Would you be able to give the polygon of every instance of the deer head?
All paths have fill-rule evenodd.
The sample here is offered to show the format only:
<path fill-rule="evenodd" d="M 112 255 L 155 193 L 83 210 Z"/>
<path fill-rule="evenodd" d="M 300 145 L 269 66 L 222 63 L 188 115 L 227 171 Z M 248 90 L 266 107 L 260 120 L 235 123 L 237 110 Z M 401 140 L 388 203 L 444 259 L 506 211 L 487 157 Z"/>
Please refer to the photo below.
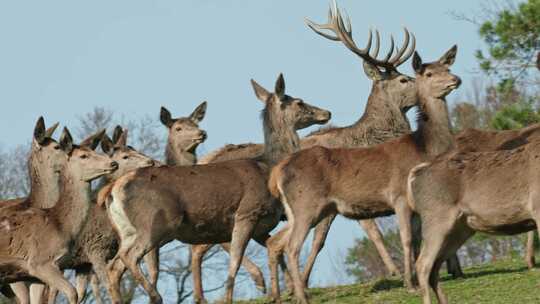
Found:
<path fill-rule="evenodd" d="M 107 177 L 115 179 L 130 171 L 140 168 L 152 166 L 154 165 L 154 161 L 149 157 L 137 151 L 132 147 L 127 145 L 127 137 L 128 131 L 117 125 L 114 131 L 112 140 L 105 134 L 101 142 L 102 149 L 110 158 L 110 159 L 118 164 L 118 169 Z"/>
<path fill-rule="evenodd" d="M 46 130 L 43 117 L 39 117 L 35 125 L 29 164 L 31 174 L 36 173 L 42 177 L 49 176 L 49 177 L 60 172 L 65 162 L 65 156 L 59 145 L 52 137 L 54 132 L 58 126 L 58 123 L 56 123 Z M 49 174 L 44 173 L 49 171 Z"/>
<path fill-rule="evenodd" d="M 106 174 L 109 174 L 118 169 L 118 163 L 112 161 L 108 156 L 99 154 L 94 151 L 106 130 L 102 130 L 90 136 L 78 145 L 74 145 L 72 137 L 68 129 L 65 127 L 59 141 L 60 146 L 67 156 L 67 160 L 65 174 L 78 181 L 89 182 Z"/>
<path fill-rule="evenodd" d="M 170 112 L 165 107 L 161 107 L 160 115 L 160 119 L 163 125 L 167 127 L 169 131 L 168 138 L 168 147 L 172 148 L 176 151 L 184 151 L 192 153 L 194 152 L 198 145 L 206 140 L 207 136 L 206 131 L 199 129 L 199 124 L 203 119 L 205 115 L 207 106 L 207 102 L 205 101 L 200 104 L 188 117 L 172 118 Z"/>
<path fill-rule="evenodd" d="M 459 87 L 461 83 L 461 79 L 457 76 L 451 73 L 449 68 L 455 61 L 457 50 L 457 45 L 454 45 L 437 61 L 429 63 L 423 63 L 421 58 L 417 52 L 414 53 L 412 65 L 416 75 L 418 95 L 426 99 L 431 98 L 444 99 L 450 92 Z"/>
<path fill-rule="evenodd" d="M 274 93 L 269 92 L 252 79 L 251 81 L 256 97 L 266 105 L 263 111 L 263 118 L 266 119 L 280 120 L 277 123 L 284 126 L 293 126 L 295 130 L 306 128 L 314 124 L 324 124 L 330 120 L 331 116 L 330 112 L 311 105 L 298 98 L 285 94 L 285 81 L 281 73 L 276 81 Z"/>
<path fill-rule="evenodd" d="M 399 72 L 397 68 L 411 57 L 415 49 L 415 37 L 404 27 L 405 38 L 402 46 L 394 52 L 394 40 L 391 35 L 390 47 L 386 56 L 381 59 L 377 59 L 380 47 L 380 37 L 379 32 L 375 29 L 375 45 L 373 51 L 371 48 L 373 35 L 370 29 L 367 45 L 364 49 L 359 49 L 353 39 L 352 32 L 352 27 L 349 16 L 345 22 L 342 16 L 335 1 L 329 9 L 327 24 L 318 24 L 306 18 L 306 24 L 316 33 L 332 41 L 340 41 L 351 51 L 358 56 L 363 59 L 363 66 L 365 74 L 374 82 L 373 86 L 381 89 L 393 99 L 403 112 L 407 111 L 412 107 L 416 105 L 418 101 L 417 91 L 415 85 L 415 79 Z M 323 31 L 330 31 L 334 33 L 332 35 Z"/>

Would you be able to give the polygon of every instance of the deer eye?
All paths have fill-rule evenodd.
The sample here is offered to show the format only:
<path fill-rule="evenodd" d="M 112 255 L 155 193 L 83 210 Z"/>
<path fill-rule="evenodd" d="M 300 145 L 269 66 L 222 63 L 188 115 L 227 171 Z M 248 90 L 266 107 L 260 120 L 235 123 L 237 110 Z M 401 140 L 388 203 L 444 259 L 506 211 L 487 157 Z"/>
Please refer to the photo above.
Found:
<path fill-rule="evenodd" d="M 122 159 L 126 160 L 130 157 L 128 155 L 124 155 L 122 158 Z"/>
<path fill-rule="evenodd" d="M 177 131 L 179 132 L 183 130 L 182 129 L 181 127 L 177 127 L 176 130 Z"/>
<path fill-rule="evenodd" d="M 426 77 L 431 77 L 432 75 L 432 73 L 431 72 L 427 72 L 426 75 Z"/>
<path fill-rule="evenodd" d="M 86 154 L 84 154 L 79 157 L 82 159 L 87 159 L 88 157 L 88 155 Z"/>
<path fill-rule="evenodd" d="M 53 148 L 53 149 L 58 150 L 61 148 L 59 145 L 55 145 Z"/>
<path fill-rule="evenodd" d="M 409 81 L 405 78 L 401 78 L 400 81 L 400 83 L 406 83 Z"/>

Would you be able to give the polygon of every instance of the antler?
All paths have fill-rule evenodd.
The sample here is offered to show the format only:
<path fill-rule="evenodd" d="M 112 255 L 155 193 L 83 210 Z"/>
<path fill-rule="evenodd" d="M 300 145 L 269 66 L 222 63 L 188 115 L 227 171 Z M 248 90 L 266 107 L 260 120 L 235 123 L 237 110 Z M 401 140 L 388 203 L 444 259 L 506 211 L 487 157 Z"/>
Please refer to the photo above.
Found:
<path fill-rule="evenodd" d="M 388 70 L 393 70 L 406 61 L 411 57 L 415 49 L 415 36 L 404 27 L 405 38 L 402 46 L 398 50 L 396 47 L 396 53 L 392 56 L 394 52 L 394 40 L 391 35 L 390 47 L 389 51 L 385 57 L 381 60 L 377 59 L 380 46 L 380 37 L 379 32 L 375 29 L 376 37 L 374 50 L 370 53 L 372 42 L 372 30 L 369 31 L 367 46 L 363 49 L 358 48 L 352 37 L 352 27 L 350 19 L 348 15 L 345 23 L 335 0 L 334 0 L 333 5 L 329 7 L 328 23 L 324 24 L 318 24 L 306 18 L 305 20 L 307 25 L 318 34 L 328 39 L 335 41 L 340 41 L 350 50 L 366 61 L 377 66 L 382 67 Z M 323 32 L 324 30 L 328 30 L 334 33 L 336 36 Z M 412 40 L 411 47 L 409 45 L 409 40 Z"/>

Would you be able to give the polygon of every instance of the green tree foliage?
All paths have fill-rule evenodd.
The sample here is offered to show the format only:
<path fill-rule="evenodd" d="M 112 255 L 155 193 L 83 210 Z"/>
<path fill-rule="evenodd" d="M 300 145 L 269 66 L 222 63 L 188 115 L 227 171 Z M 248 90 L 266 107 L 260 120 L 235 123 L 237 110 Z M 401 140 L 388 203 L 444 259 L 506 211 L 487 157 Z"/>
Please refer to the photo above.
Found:
<path fill-rule="evenodd" d="M 540 49 L 540 0 L 528 0 L 516 6 L 508 6 L 502 9 L 496 9 L 490 13 L 488 18 L 480 23 L 479 34 L 487 46 L 487 53 L 479 50 L 476 53 L 481 69 L 489 74 L 497 75 L 501 79 L 518 79 L 525 76 L 528 70 L 536 66 L 536 57 Z"/>

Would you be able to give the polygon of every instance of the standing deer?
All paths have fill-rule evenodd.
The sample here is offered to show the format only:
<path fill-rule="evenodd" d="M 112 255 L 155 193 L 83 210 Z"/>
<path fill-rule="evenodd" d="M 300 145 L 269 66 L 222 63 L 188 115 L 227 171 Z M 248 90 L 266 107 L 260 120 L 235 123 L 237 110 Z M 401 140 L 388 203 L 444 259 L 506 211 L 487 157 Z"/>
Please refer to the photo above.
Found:
<path fill-rule="evenodd" d="M 420 164 L 411 170 L 408 181 L 408 198 L 410 207 L 419 214 L 422 222 L 422 248 L 416 264 L 417 273 L 424 304 L 431 304 L 430 288 L 434 291 L 438 302 L 444 304 L 449 302 L 438 283 L 441 260 L 450 254 L 454 253 L 477 231 L 493 234 L 511 235 L 540 229 L 540 209 L 537 185 L 539 180 L 540 141 L 536 140 L 515 149 L 489 152 L 464 152 L 460 151 L 441 156 L 432 162 Z"/>
<path fill-rule="evenodd" d="M 59 199 L 60 185 L 59 167 L 64 163 L 64 152 L 59 149 L 59 144 L 51 137 L 58 126 L 58 122 L 46 130 L 43 117 L 39 117 L 35 125 L 28 164 L 29 174 L 31 186 L 28 198 L 19 198 L 0 202 L 0 208 L 13 204 L 27 203 L 32 202 L 39 202 L 45 204 L 50 201 L 55 201 Z M 31 295 L 24 281 L 10 284 L 10 286 L 17 300 L 20 304 L 27 304 L 42 290 L 43 285 L 39 283 L 35 283 L 31 285 Z"/>
<path fill-rule="evenodd" d="M 349 218 L 358 219 L 374 218 L 396 213 L 400 229 L 400 236 L 404 249 L 405 281 L 407 286 L 412 286 L 411 271 L 411 220 L 412 212 L 407 204 L 406 193 L 407 177 L 410 169 L 416 165 L 432 158 L 453 148 L 453 138 L 451 133 L 445 96 L 460 85 L 461 79 L 449 72 L 449 67 L 454 63 L 458 46 L 454 46 L 437 61 L 432 63 L 422 64 L 419 55 L 415 52 L 412 63 L 416 73 L 416 84 L 419 103 L 418 129 L 414 132 L 396 139 L 367 148 L 345 149 L 332 149 L 317 147 L 300 151 L 288 157 L 273 168 L 268 186 L 273 195 L 280 198 L 290 223 L 287 239 L 287 249 L 289 265 L 294 284 L 294 294 L 301 303 L 308 303 L 301 276 L 298 261 L 300 250 L 309 230 L 324 218 L 338 213 Z M 344 28 L 341 16 L 337 13 L 337 23 L 341 30 L 350 31 Z M 359 48 L 359 52 L 368 52 Z"/>
<path fill-rule="evenodd" d="M 167 127 L 169 132 L 166 150 L 166 165 L 173 166 L 179 165 L 181 166 L 196 165 L 196 147 L 206 139 L 206 132 L 200 129 L 198 125 L 204 118 L 206 112 L 207 102 L 202 102 L 188 117 L 182 118 L 173 118 L 168 110 L 162 106 L 159 120 Z M 193 297 L 195 303 L 205 303 L 206 301 L 203 294 L 201 268 L 204 254 L 210 249 L 212 245 L 192 245 L 190 249 L 191 251 L 191 268 L 193 279 Z M 258 289 L 265 293 L 265 284 L 263 275 L 259 268 L 245 256 L 242 261 L 242 263 L 256 284 Z M 228 253 L 230 249 L 230 244 L 224 243 L 219 245 Z M 156 247 L 155 251 L 159 250 Z"/>
<path fill-rule="evenodd" d="M 100 155 L 93 151 L 105 131 L 99 132 L 82 142 L 80 146 L 74 145 L 69 132 L 65 127 L 59 143 L 59 148 L 63 149 L 65 162 L 60 174 L 62 189 L 58 200 L 54 207 L 43 209 L 19 205 L 7 207 L 0 209 L 0 222 L 2 223 L 0 237 L 0 284 L 24 280 L 36 279 L 62 291 L 71 304 L 77 303 L 77 294 L 74 288 L 64 277 L 58 266 L 66 259 L 70 258 L 74 242 L 79 235 L 85 223 L 90 207 L 88 203 L 90 195 L 90 182 L 98 177 L 116 170 L 118 165 L 105 156 Z M 49 241 L 43 243 L 44 238 Z"/>
<path fill-rule="evenodd" d="M 376 32 L 375 48 L 371 53 L 358 53 L 352 37 L 352 32 L 339 32 L 334 14 L 330 11 L 331 20 L 325 25 L 319 25 L 307 20 L 308 26 L 318 34 L 333 41 L 340 41 L 351 51 L 362 59 L 365 73 L 373 82 L 371 91 L 365 111 L 358 121 L 351 126 L 327 128 L 313 133 L 302 139 L 300 145 L 302 149 L 318 146 L 333 148 L 341 147 L 345 148 L 362 147 L 380 143 L 398 137 L 411 131 L 405 113 L 417 103 L 417 97 L 414 79 L 398 72 L 397 68 L 411 56 L 415 46 L 415 38 L 412 34 L 412 42 L 409 47 L 410 33 L 405 29 L 405 41 L 398 54 L 393 55 L 393 38 L 389 54 L 382 60 L 377 60 L 380 41 L 380 35 Z M 199 163 L 209 163 L 235 159 L 253 158 L 262 153 L 264 145 L 250 144 L 228 145 L 204 157 Z M 399 270 L 393 261 L 384 244 L 381 233 L 374 220 L 361 220 L 360 224 L 374 243 L 389 273 L 393 275 L 398 274 Z M 304 280 L 306 287 L 317 255 L 324 245 L 324 240 L 334 217 L 330 217 L 319 224 L 315 233 L 311 250 L 304 269 Z M 275 300 L 279 299 L 278 281 L 273 279 L 273 287 L 272 296 Z M 275 254 L 280 256 L 283 245 L 277 245 Z M 324 33 L 324 29 L 333 31 L 335 36 Z M 372 43 L 371 32 L 368 44 Z M 278 275 L 273 273 L 272 278 Z M 336 6 L 333 11 L 338 11 Z"/>
<path fill-rule="evenodd" d="M 330 118 L 329 112 L 310 105 L 297 98 L 285 95 L 285 82 L 281 74 L 276 83 L 275 93 L 270 93 L 252 80 L 252 84 L 256 95 L 265 105 L 262 115 L 265 141 L 265 151 L 259 161 L 251 160 L 243 160 L 185 167 L 173 166 L 140 169 L 126 175 L 115 182 L 111 192 L 112 202 L 108 207 L 109 217 L 120 237 L 119 255 L 136 279 L 145 289 L 154 303 L 162 303 L 161 298 L 157 291 L 145 278 L 138 265 L 141 257 L 150 250 L 174 239 L 191 244 L 202 244 L 231 242 L 229 273 L 226 285 L 226 303 L 232 303 L 234 281 L 248 241 L 251 237 L 263 246 L 269 237 L 268 233 L 277 225 L 283 213 L 279 203 L 272 199 L 267 187 L 268 169 L 289 153 L 299 148 L 299 138 L 295 131 L 316 124 L 326 123 Z"/>
<path fill-rule="evenodd" d="M 87 203 L 91 205 L 89 212 L 88 219 L 83 226 L 79 237 L 75 240 L 71 257 L 59 264 L 61 269 L 75 269 L 77 276 L 77 292 L 79 301 L 82 301 L 85 294 L 88 277 L 92 271 L 96 273 L 99 279 L 106 284 L 110 294 L 118 294 L 121 286 L 109 284 L 107 277 L 107 264 L 116 254 L 118 246 L 118 239 L 108 219 L 106 211 L 100 206 L 95 204 L 95 200 L 92 196 Z M 114 129 L 113 140 L 104 134 L 101 144 L 102 149 L 110 159 L 117 164 L 118 170 L 104 175 L 98 186 L 99 190 L 126 173 L 138 168 L 153 166 L 155 162 L 150 158 L 138 152 L 131 147 L 127 145 L 127 131 L 118 126 Z M 56 290 L 51 290 L 49 299 L 49 303 L 55 303 Z M 94 294 L 97 301 L 101 301 L 98 289 L 93 285 Z M 151 274 L 155 264 L 150 264 L 149 269 Z"/>

